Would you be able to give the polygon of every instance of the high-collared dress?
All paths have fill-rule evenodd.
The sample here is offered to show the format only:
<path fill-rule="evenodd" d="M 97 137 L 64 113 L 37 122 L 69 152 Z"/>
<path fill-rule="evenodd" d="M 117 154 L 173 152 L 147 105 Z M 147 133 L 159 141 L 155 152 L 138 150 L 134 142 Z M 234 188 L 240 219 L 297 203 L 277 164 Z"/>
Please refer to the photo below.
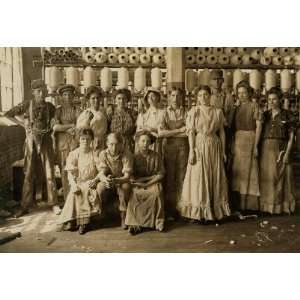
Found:
<path fill-rule="evenodd" d="M 164 110 L 159 108 L 149 107 L 145 113 L 141 113 L 138 115 L 137 122 L 137 131 L 153 129 L 157 134 L 160 125 L 162 121 L 164 114 Z M 162 158 L 163 156 L 163 139 L 161 138 L 157 138 L 153 146 L 153 150 L 157 152 Z"/>
<path fill-rule="evenodd" d="M 294 118 L 290 112 L 282 109 L 280 112 L 273 117 L 271 111 L 264 112 L 261 149 L 260 166 L 260 210 L 266 212 L 273 214 L 288 213 L 293 213 L 295 209 L 296 198 L 291 161 L 283 163 L 282 159 L 288 143 L 290 132 L 295 130 L 295 126 Z"/>
<path fill-rule="evenodd" d="M 188 164 L 182 190 L 181 198 L 177 206 L 181 216 L 192 219 L 201 220 L 218 220 L 230 215 L 230 210 L 228 200 L 228 187 L 223 158 L 223 152 L 221 140 L 218 134 L 225 122 L 222 110 L 209 106 L 200 105 L 191 109 L 188 113 L 186 125 L 188 135 L 192 131 L 195 135 L 195 146 L 196 164 Z"/>
<path fill-rule="evenodd" d="M 128 204 L 125 223 L 130 226 L 138 226 L 150 228 L 154 228 L 161 231 L 164 227 L 164 210 L 163 191 L 161 182 L 157 182 L 145 188 L 133 187 L 131 195 Z M 161 159 L 157 153 L 151 150 L 150 150 L 146 156 L 138 152 L 134 155 L 133 174 L 134 178 L 138 179 L 138 178 L 156 175 L 164 175 L 165 171 L 163 163 Z"/>
<path fill-rule="evenodd" d="M 259 198 L 260 194 L 259 181 L 259 170 L 258 159 L 253 155 L 255 146 L 256 132 L 256 121 L 262 121 L 262 115 L 257 104 L 253 102 L 248 101 L 243 103 L 236 109 L 234 123 L 235 135 L 234 135 L 232 175 L 231 184 L 232 191 L 238 193 L 240 200 L 240 208 L 243 210 L 259 210 Z"/>

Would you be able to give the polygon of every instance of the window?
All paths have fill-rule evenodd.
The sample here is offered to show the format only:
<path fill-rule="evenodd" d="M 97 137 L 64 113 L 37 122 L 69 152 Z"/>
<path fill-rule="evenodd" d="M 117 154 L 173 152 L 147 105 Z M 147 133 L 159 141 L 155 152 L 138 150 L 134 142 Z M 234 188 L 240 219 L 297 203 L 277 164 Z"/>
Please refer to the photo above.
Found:
<path fill-rule="evenodd" d="M 23 78 L 22 55 L 22 51 L 20 47 L 0 47 L 0 107 L 0 111 L 6 111 L 18 104 L 22 102 L 24 94 L 23 83 Z"/>

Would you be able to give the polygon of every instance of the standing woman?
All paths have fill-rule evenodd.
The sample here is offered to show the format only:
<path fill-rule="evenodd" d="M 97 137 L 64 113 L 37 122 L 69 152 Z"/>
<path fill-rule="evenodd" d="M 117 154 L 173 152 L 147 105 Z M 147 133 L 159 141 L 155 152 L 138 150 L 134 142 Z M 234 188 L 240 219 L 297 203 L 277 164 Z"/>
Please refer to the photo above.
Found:
<path fill-rule="evenodd" d="M 188 164 L 183 185 L 181 199 L 177 206 L 181 216 L 187 218 L 197 220 L 219 220 L 226 216 L 230 216 L 230 210 L 228 200 L 228 189 L 224 163 L 226 161 L 225 148 L 225 138 L 224 127 L 225 119 L 222 110 L 211 106 L 210 105 L 211 89 L 207 86 L 200 86 L 197 96 L 197 106 L 192 108 L 188 113 L 186 124 L 189 143 L 189 153 Z"/>
<path fill-rule="evenodd" d="M 120 89 L 115 92 L 115 106 L 113 114 L 111 119 L 110 132 L 113 133 L 119 133 L 123 138 L 124 145 L 124 149 L 128 151 L 133 152 L 134 146 L 134 142 L 133 137 L 135 130 L 135 125 L 133 117 L 128 109 L 127 105 L 131 98 L 131 94 L 129 90 L 125 89 Z"/>
<path fill-rule="evenodd" d="M 105 112 L 101 105 L 103 101 L 103 97 L 101 91 L 98 87 L 94 86 L 90 86 L 87 90 L 85 98 L 89 101 L 89 108 L 82 112 L 78 118 L 76 124 L 77 128 L 91 128 L 94 134 L 93 147 L 94 150 L 104 150 L 106 146 L 107 122 L 107 117 Z"/>
<path fill-rule="evenodd" d="M 159 137 L 158 131 L 163 119 L 164 110 L 159 108 L 160 100 L 161 100 L 161 96 L 159 91 L 153 88 L 149 88 L 146 93 L 144 99 L 145 107 L 148 107 L 145 113 L 141 112 L 138 116 L 137 121 L 137 132 L 144 130 L 149 131 L 156 139 L 153 149 L 155 151 L 162 156 L 163 152 L 162 147 L 162 138 Z"/>
<path fill-rule="evenodd" d="M 233 155 L 232 176 L 232 189 L 235 202 L 237 209 L 246 210 L 259 210 L 259 198 L 260 194 L 259 183 L 258 152 L 258 146 L 260 139 L 262 127 L 262 115 L 259 110 L 258 104 L 251 101 L 252 89 L 247 81 L 241 81 L 236 88 L 238 98 L 233 122 L 234 130 Z"/>
<path fill-rule="evenodd" d="M 164 163 L 166 167 L 166 175 L 165 186 L 166 204 L 165 204 L 167 216 L 170 218 L 176 218 L 177 215 L 176 206 L 181 196 L 183 183 L 186 171 L 186 168 L 188 160 L 188 153 L 189 149 L 188 140 L 186 133 L 186 113 L 183 104 L 183 92 L 181 89 L 173 88 L 169 93 L 169 105 L 164 112 L 162 122 L 158 130 L 159 137 L 166 138 Z"/>
<path fill-rule="evenodd" d="M 56 109 L 55 124 L 53 128 L 55 140 L 55 148 L 58 160 L 59 168 L 60 168 L 64 199 L 66 200 L 69 190 L 69 185 L 67 177 L 67 174 L 65 170 L 66 160 L 70 152 L 75 149 L 78 145 L 78 140 L 76 137 L 76 120 L 80 112 L 80 108 L 74 104 L 74 99 L 76 90 L 73 85 L 68 84 L 61 87 L 57 91 L 61 98 L 61 105 Z"/>
<path fill-rule="evenodd" d="M 269 110 L 264 113 L 264 121 L 262 134 L 262 138 L 260 166 L 260 210 L 272 214 L 293 213 L 295 209 L 295 191 L 291 164 L 290 159 L 290 154 L 294 138 L 295 121 L 292 113 L 286 110 L 282 109 L 280 103 L 282 98 L 281 91 L 276 88 L 272 88 L 268 94 L 268 98 Z"/>

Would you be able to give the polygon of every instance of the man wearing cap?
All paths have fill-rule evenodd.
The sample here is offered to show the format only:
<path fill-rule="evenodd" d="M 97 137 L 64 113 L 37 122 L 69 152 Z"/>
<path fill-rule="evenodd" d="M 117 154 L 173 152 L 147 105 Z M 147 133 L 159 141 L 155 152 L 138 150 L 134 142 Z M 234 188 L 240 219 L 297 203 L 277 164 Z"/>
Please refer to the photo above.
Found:
<path fill-rule="evenodd" d="M 211 106 L 222 109 L 225 117 L 227 127 L 231 125 L 230 114 L 233 108 L 233 103 L 234 105 L 233 99 L 231 94 L 226 91 L 222 88 L 223 82 L 224 84 L 223 71 L 221 70 L 212 70 L 210 74 L 210 86 L 212 91 L 211 102 Z"/>
<path fill-rule="evenodd" d="M 29 207 L 33 201 L 34 193 L 39 184 L 45 183 L 47 188 L 47 199 L 49 204 L 53 206 L 54 213 L 59 214 L 60 210 L 57 204 L 57 198 L 54 171 L 54 155 L 53 142 L 51 136 L 55 113 L 55 107 L 50 102 L 46 102 L 45 99 L 47 93 L 47 89 L 43 79 L 33 80 L 31 86 L 33 99 L 22 103 L 8 111 L 5 115 L 12 117 L 16 115 L 24 114 L 24 119 L 26 134 L 24 164 L 24 169 L 25 175 L 22 194 L 21 207 L 16 213 L 16 217 L 20 217 L 28 212 Z"/>
<path fill-rule="evenodd" d="M 222 109 L 225 119 L 225 125 L 226 143 L 227 147 L 226 154 L 229 155 L 230 151 L 229 152 L 231 141 L 231 131 L 230 129 L 232 122 L 234 110 L 234 103 L 232 95 L 229 92 L 222 88 L 224 81 L 223 74 L 222 70 L 213 69 L 210 74 L 210 85 L 212 93 L 210 104 L 212 106 Z"/>
<path fill-rule="evenodd" d="M 60 170 L 63 190 L 64 197 L 65 201 L 69 191 L 69 184 L 67 176 L 67 172 L 65 170 L 66 160 L 70 152 L 74 150 L 78 145 L 78 140 L 76 137 L 76 121 L 81 111 L 79 106 L 74 105 L 74 99 L 76 91 L 75 87 L 71 84 L 67 84 L 62 86 L 58 88 L 57 92 L 60 96 L 60 105 L 56 108 L 55 119 L 55 123 L 53 127 L 54 134 L 55 140 L 55 150 L 57 157 Z"/>

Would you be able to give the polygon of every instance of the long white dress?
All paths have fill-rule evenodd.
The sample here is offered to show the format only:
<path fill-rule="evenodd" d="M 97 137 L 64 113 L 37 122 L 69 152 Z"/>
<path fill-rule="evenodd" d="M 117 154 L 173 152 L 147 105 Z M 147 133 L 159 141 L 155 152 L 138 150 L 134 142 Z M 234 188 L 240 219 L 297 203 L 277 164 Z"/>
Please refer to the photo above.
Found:
<path fill-rule="evenodd" d="M 224 118 L 222 110 L 209 106 L 201 106 L 193 107 L 188 114 L 186 125 L 188 135 L 191 131 L 195 133 L 195 144 L 196 162 L 194 165 L 188 164 L 183 186 L 182 195 L 177 207 L 181 216 L 188 218 L 200 220 L 210 220 L 221 219 L 225 216 L 230 216 L 230 210 L 228 200 L 228 188 L 223 159 L 222 152 L 223 154 L 221 140 L 217 134 L 224 124 Z"/>

